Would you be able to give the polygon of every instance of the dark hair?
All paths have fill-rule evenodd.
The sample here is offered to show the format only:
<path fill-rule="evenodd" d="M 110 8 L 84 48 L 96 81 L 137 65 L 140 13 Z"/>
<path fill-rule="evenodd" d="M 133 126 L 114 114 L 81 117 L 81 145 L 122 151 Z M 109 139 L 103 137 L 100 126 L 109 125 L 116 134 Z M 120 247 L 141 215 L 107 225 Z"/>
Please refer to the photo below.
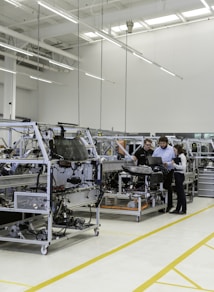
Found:
<path fill-rule="evenodd" d="M 144 145 L 145 144 L 148 142 L 152 144 L 152 140 L 148 138 L 147 137 L 144 141 Z"/>
<path fill-rule="evenodd" d="M 164 142 L 168 143 L 168 138 L 166 136 L 162 136 L 159 138 L 159 142 Z"/>
<path fill-rule="evenodd" d="M 182 145 L 178 144 L 174 145 L 173 147 L 177 149 L 178 155 L 182 153 L 185 153 L 183 148 Z"/>

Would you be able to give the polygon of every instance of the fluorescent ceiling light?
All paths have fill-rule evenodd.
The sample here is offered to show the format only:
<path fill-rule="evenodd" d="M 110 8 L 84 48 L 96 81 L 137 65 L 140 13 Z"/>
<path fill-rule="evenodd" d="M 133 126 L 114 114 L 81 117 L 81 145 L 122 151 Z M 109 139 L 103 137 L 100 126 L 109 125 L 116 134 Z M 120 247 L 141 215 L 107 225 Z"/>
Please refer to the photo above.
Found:
<path fill-rule="evenodd" d="M 111 38 L 104 35 L 100 33 L 96 32 L 96 34 L 104 39 L 105 39 L 114 44 L 120 47 L 122 47 L 122 45 L 111 39 Z"/>
<path fill-rule="evenodd" d="M 153 62 L 142 56 L 134 52 L 133 55 L 137 57 L 150 64 L 154 63 Z"/>
<path fill-rule="evenodd" d="M 204 0 L 200 0 L 203 5 L 208 9 L 210 9 L 210 8 L 206 1 Z"/>
<path fill-rule="evenodd" d="M 141 22 L 145 28 L 149 30 L 151 28 L 144 22 L 146 21 L 141 21 Z"/>
<path fill-rule="evenodd" d="M 137 53 L 133 52 L 133 55 L 145 61 L 145 62 L 149 62 L 147 63 L 152 64 L 158 67 L 163 71 L 173 76 L 174 77 L 176 77 L 182 80 L 183 78 L 181 76 L 177 75 L 174 73 L 170 71 L 156 63 L 149 60 L 150 59 L 145 58 L 141 55 Z"/>
<path fill-rule="evenodd" d="M 126 27 L 128 26 L 124 24 L 125 25 L 120 25 L 119 27 L 121 31 L 125 31 L 129 28 Z"/>
<path fill-rule="evenodd" d="M 111 30 L 118 33 L 118 32 L 125 31 L 129 28 L 126 27 L 128 26 L 124 24 L 124 25 L 115 26 L 111 28 Z M 134 22 L 133 27 L 133 29 L 142 28 L 143 25 L 142 24 L 138 22 Z"/>
<path fill-rule="evenodd" d="M 10 70 L 0 67 L 0 71 L 8 72 L 9 73 L 16 74 L 16 72 L 11 70 Z"/>
<path fill-rule="evenodd" d="M 171 15 L 165 16 L 157 18 L 145 20 L 145 22 L 149 25 L 154 25 L 166 23 L 176 21 L 180 20 L 179 19 L 179 17 L 177 15 L 173 14 Z"/>
<path fill-rule="evenodd" d="M 208 14 L 212 13 L 211 12 L 208 8 L 200 8 L 202 9 L 197 9 L 189 11 L 183 12 L 181 13 L 184 17 L 189 18 L 198 16 Z"/>
<path fill-rule="evenodd" d="M 160 67 L 161 70 L 175 77 L 176 75 L 168 70 L 162 67 Z"/>
<path fill-rule="evenodd" d="M 22 5 L 18 2 L 14 0 L 3 0 L 6 2 L 11 4 L 16 7 L 21 7 Z"/>
<path fill-rule="evenodd" d="M 177 13 L 177 15 L 181 20 L 182 22 L 186 22 L 186 19 L 179 13 Z"/>
<path fill-rule="evenodd" d="M 38 1 L 38 4 L 43 7 L 52 12 L 70 21 L 76 24 L 78 23 L 78 21 L 65 12 L 48 4 L 44 2 L 40 1 Z"/>
<path fill-rule="evenodd" d="M 128 30 L 127 29 L 127 25 L 118 25 L 120 26 L 115 26 L 111 28 L 111 30 L 118 33 L 119 32 Z"/>
<path fill-rule="evenodd" d="M 108 30 L 106 29 L 101 30 L 106 34 L 108 35 Z"/>
<path fill-rule="evenodd" d="M 33 76 L 28 76 L 32 79 L 33 79 L 44 82 L 48 83 L 52 83 L 52 81 L 40 78 Z"/>
<path fill-rule="evenodd" d="M 134 29 L 142 28 L 144 26 L 142 24 L 138 22 L 134 22 L 133 30 Z"/>
<path fill-rule="evenodd" d="M 31 53 L 27 51 L 20 49 L 10 45 L 3 43 L 0 42 L 0 46 L 14 51 L 24 54 L 29 56 L 33 56 L 33 53 Z"/>
<path fill-rule="evenodd" d="M 90 73 L 86 73 L 84 74 L 90 77 L 104 81 L 104 79 L 95 75 L 89 74 Z"/>
<path fill-rule="evenodd" d="M 75 69 L 74 68 L 68 65 L 52 60 L 49 60 L 49 63 L 56 65 L 60 67 L 62 67 L 66 69 L 71 70 L 71 71 Z"/>
<path fill-rule="evenodd" d="M 96 34 L 93 32 L 86 32 L 88 33 L 84 33 L 84 35 L 90 38 L 97 38 L 97 34 Z"/>

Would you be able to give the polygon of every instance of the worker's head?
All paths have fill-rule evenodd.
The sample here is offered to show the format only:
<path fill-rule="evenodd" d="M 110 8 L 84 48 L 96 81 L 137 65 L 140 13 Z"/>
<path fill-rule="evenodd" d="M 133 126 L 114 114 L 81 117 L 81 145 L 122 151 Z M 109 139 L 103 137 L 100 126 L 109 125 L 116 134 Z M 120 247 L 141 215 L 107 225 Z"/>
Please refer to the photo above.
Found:
<path fill-rule="evenodd" d="M 184 153 L 184 151 L 182 145 L 178 144 L 177 144 L 173 146 L 174 151 L 176 156 L 182 153 Z"/>
<path fill-rule="evenodd" d="M 152 144 L 152 140 L 147 138 L 144 140 L 144 148 L 147 152 L 150 148 L 151 150 Z"/>
<path fill-rule="evenodd" d="M 165 149 L 168 145 L 168 138 L 164 136 L 161 136 L 159 139 L 159 146 L 163 149 Z"/>

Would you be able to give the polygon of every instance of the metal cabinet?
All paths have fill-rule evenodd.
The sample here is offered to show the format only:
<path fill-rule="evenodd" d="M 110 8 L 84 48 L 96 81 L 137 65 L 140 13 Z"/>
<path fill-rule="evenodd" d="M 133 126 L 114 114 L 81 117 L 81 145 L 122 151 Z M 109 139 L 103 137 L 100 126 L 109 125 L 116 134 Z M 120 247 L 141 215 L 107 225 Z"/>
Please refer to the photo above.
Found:
<path fill-rule="evenodd" d="M 214 168 L 208 167 L 206 168 L 199 168 L 198 171 L 198 196 L 210 197 L 214 197 Z"/>

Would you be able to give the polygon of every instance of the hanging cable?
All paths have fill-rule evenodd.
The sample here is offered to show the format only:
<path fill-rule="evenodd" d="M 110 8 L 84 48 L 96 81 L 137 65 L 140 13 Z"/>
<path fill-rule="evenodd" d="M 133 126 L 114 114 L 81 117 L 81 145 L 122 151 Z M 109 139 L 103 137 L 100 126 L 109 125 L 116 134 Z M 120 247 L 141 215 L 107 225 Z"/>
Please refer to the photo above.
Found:
<path fill-rule="evenodd" d="M 101 41 L 101 54 L 100 71 L 101 71 L 100 74 L 101 79 L 100 80 L 100 115 L 99 120 L 100 118 L 100 123 L 99 127 L 101 131 L 102 128 L 102 103 L 103 99 L 102 101 L 103 94 L 102 96 L 103 88 L 103 77 L 102 79 L 103 75 L 103 38 Z M 103 13 L 104 15 L 103 6 L 103 0 L 102 0 L 102 4 L 101 13 L 102 17 L 101 18 L 101 27 L 103 31 Z"/>
<path fill-rule="evenodd" d="M 41 70 L 39 69 L 40 67 L 39 68 L 40 59 L 39 54 L 40 56 L 40 5 L 38 5 L 37 23 L 37 71 Z M 39 82 L 37 82 L 37 86 L 39 86 Z M 39 73 L 38 71 L 38 75 L 39 77 Z"/>
<path fill-rule="evenodd" d="M 126 48 L 125 55 L 125 90 L 124 107 L 124 132 L 126 135 L 127 127 L 127 89 L 128 73 L 128 52 Z M 126 47 L 127 49 L 128 35 L 127 30 L 126 32 Z"/>
<path fill-rule="evenodd" d="M 77 90 L 78 106 L 78 124 L 80 127 L 80 43 L 79 39 L 80 31 L 80 23 L 78 22 L 78 29 L 77 27 L 78 31 L 78 68 L 77 73 L 78 71 L 77 76 L 78 74 L 77 79 Z M 77 0 L 78 6 L 78 21 L 80 15 L 79 16 L 80 11 L 79 6 L 79 0 Z"/>

